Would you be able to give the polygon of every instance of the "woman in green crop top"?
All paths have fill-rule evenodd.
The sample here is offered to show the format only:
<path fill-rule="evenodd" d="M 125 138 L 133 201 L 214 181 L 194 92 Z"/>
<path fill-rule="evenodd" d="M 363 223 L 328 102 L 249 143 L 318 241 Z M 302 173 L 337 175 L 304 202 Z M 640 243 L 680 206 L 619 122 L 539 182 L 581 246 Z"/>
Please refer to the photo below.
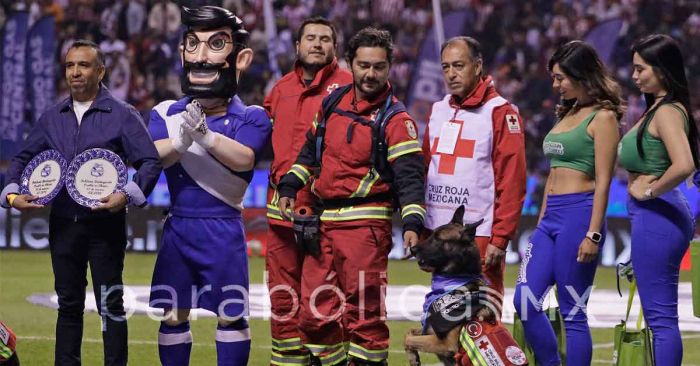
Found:
<path fill-rule="evenodd" d="M 561 102 L 556 111 L 559 120 L 544 140 L 543 149 L 550 162 L 550 171 L 545 187 L 545 196 L 537 228 L 531 237 L 522 262 L 513 304 L 522 320 L 526 338 L 533 349 L 539 365 L 559 365 L 562 361 L 557 351 L 557 340 L 546 316 L 539 305 L 528 299 L 542 299 L 551 286 L 556 284 L 560 309 L 565 322 L 568 366 L 590 365 L 592 356 L 592 342 L 585 309 L 581 307 L 580 300 L 586 301 L 595 275 L 599 246 L 605 242 L 605 213 L 619 137 L 618 122 L 623 112 L 619 86 L 611 78 L 593 48 L 583 41 L 572 41 L 557 48 L 548 65 L 553 79 L 553 87 L 561 96 Z"/>
<path fill-rule="evenodd" d="M 698 131 L 690 109 L 689 90 L 680 48 L 671 37 L 664 35 L 652 35 L 638 41 L 633 47 L 633 80 L 645 97 L 647 108 L 643 116 L 623 138 L 620 144 L 620 165 L 629 171 L 628 190 L 631 197 L 628 203 L 628 209 L 631 222 L 631 257 L 644 316 L 653 334 L 653 343 L 657 366 L 676 366 L 682 364 L 683 349 L 678 324 L 678 280 L 680 264 L 694 233 L 694 221 L 685 197 L 677 187 L 698 167 Z"/>

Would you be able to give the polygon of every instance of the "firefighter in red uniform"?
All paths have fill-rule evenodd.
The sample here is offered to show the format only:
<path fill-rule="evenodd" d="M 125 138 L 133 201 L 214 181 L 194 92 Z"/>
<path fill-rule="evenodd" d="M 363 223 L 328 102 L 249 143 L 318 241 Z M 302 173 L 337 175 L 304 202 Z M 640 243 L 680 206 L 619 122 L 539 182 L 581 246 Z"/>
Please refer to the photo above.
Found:
<path fill-rule="evenodd" d="M 502 306 L 503 296 L 503 279 L 505 264 L 505 249 L 515 233 L 525 197 L 526 171 L 523 123 L 516 108 L 497 93 L 490 76 L 484 74 L 480 43 L 471 37 L 454 37 L 441 46 L 441 63 L 444 79 L 449 92 L 442 100 L 434 103 L 424 135 L 423 151 L 428 167 L 426 197 L 426 228 L 432 230 L 450 220 L 455 209 L 462 205 L 466 208 L 464 220 L 469 223 L 484 220 L 477 228 L 475 239 L 482 256 L 482 272 L 492 291 L 494 301 Z"/>
<path fill-rule="evenodd" d="M 392 40 L 388 32 L 366 27 L 349 41 L 346 55 L 353 73 L 353 84 L 338 89 L 325 99 L 307 136 L 307 140 L 290 172 L 282 178 L 278 187 L 280 196 L 279 207 L 284 216 L 288 216 L 288 209 L 294 207 L 296 193 L 314 176 L 312 191 L 322 202 L 320 217 L 320 253 L 305 256 L 303 266 L 300 328 L 304 345 L 312 354 L 312 364 L 329 365 L 346 364 L 349 355 L 349 365 L 387 365 L 389 331 L 385 321 L 386 312 L 384 304 L 387 282 L 386 269 L 392 242 L 391 219 L 395 197 L 400 207 L 405 246 L 414 245 L 423 226 L 424 214 L 424 164 L 415 123 L 392 93 L 388 80 L 392 57 Z M 343 341 L 349 342 L 346 356 Z"/>
<path fill-rule="evenodd" d="M 293 70 L 278 81 L 265 99 L 264 106 L 273 119 L 272 145 L 274 152 L 274 159 L 271 166 L 268 194 L 268 229 L 266 263 L 272 312 L 271 325 L 272 350 L 271 359 L 272 365 L 308 364 L 307 352 L 303 349 L 298 328 L 298 314 L 303 253 L 296 244 L 291 223 L 283 220 L 277 207 L 278 195 L 276 187 L 280 179 L 290 168 L 304 143 L 314 115 L 320 108 L 322 99 L 338 87 L 353 82 L 349 72 L 340 68 L 335 56 L 336 34 L 333 25 L 323 18 L 312 18 L 304 21 L 297 33 L 297 61 Z M 297 204 L 301 206 L 311 206 L 313 197 L 307 185 L 297 193 Z"/>

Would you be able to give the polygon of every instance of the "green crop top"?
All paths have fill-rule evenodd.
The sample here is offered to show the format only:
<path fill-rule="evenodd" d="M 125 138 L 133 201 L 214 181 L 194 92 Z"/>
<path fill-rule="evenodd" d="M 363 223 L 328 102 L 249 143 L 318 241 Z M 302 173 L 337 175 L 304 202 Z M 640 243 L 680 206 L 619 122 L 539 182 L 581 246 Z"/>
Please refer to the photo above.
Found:
<path fill-rule="evenodd" d="M 583 172 L 591 177 L 595 176 L 594 142 L 592 137 L 586 131 L 587 127 L 593 119 L 598 111 L 594 110 L 577 126 L 569 131 L 558 133 L 549 133 L 544 137 L 543 147 L 544 153 L 550 161 L 550 167 L 565 167 Z"/>
<path fill-rule="evenodd" d="M 618 157 L 620 166 L 630 172 L 653 175 L 658 177 L 662 176 L 671 165 L 671 161 L 666 148 L 662 140 L 653 136 L 649 133 L 648 128 L 643 132 L 641 144 L 644 152 L 644 159 L 640 155 L 637 146 L 637 137 L 638 125 L 626 132 L 618 146 Z M 684 115 L 685 129 L 686 135 L 689 129 L 687 116 L 681 108 L 673 104 L 667 104 L 679 110 Z M 652 119 L 656 110 L 646 118 Z"/>

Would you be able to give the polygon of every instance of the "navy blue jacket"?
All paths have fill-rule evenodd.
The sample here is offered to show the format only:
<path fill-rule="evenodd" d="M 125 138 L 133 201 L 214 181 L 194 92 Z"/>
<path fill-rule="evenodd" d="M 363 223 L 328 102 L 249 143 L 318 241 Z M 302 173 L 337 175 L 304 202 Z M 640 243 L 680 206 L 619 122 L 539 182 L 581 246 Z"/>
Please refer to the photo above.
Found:
<path fill-rule="evenodd" d="M 158 153 L 139 113 L 130 105 L 114 98 L 105 86 L 101 85 L 97 97 L 84 115 L 79 126 L 73 107 L 73 99 L 69 97 L 48 109 L 38 120 L 27 138 L 21 151 L 13 158 L 7 173 L 8 184 L 3 191 L 0 198 L 3 206 L 7 207 L 6 194 L 17 193 L 22 172 L 25 167 L 34 156 L 47 149 L 56 149 L 69 162 L 79 153 L 92 148 L 102 148 L 115 152 L 127 165 L 131 165 L 137 170 L 132 180 L 125 188 L 131 199 L 133 204 L 140 206 L 145 205 L 145 198 L 153 189 L 162 170 Z M 83 218 L 110 215 L 108 211 L 104 210 L 94 212 L 72 200 L 64 186 L 59 194 L 52 202 L 52 215 L 73 218 Z"/>

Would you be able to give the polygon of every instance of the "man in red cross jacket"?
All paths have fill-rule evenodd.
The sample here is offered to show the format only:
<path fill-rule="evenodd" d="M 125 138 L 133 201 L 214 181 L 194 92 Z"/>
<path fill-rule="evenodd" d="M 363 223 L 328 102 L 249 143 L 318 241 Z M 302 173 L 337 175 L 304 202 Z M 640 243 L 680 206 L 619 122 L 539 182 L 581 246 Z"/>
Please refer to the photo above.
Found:
<path fill-rule="evenodd" d="M 427 167 L 426 188 L 426 229 L 433 229 L 450 221 L 455 209 L 461 205 L 465 206 L 465 222 L 485 221 L 477 228 L 476 242 L 481 252 L 483 275 L 499 305 L 502 305 L 505 252 L 509 242 L 515 234 L 525 195 L 526 171 L 523 122 L 515 107 L 497 93 L 490 76 L 484 74 L 480 43 L 469 37 L 455 37 L 444 43 L 441 49 L 441 65 L 445 82 L 449 93 L 440 101 L 434 103 L 424 134 L 423 149 Z"/>

